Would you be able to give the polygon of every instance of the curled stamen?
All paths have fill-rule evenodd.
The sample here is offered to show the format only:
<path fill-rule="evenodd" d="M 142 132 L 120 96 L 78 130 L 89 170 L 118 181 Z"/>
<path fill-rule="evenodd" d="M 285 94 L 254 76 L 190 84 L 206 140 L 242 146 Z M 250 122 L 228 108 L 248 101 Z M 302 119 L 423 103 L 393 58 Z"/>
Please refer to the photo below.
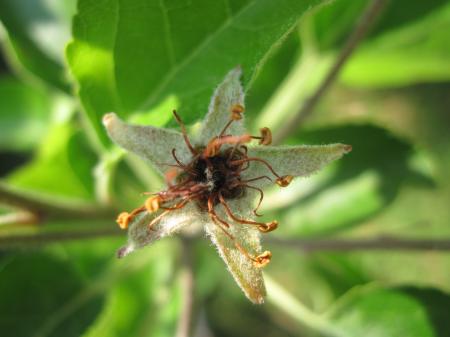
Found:
<path fill-rule="evenodd" d="M 224 127 L 220 133 L 218 137 L 220 138 L 221 137 L 225 134 L 226 131 L 235 120 L 232 118 L 231 118 Z"/>
<path fill-rule="evenodd" d="M 147 226 L 148 231 L 149 230 L 153 230 L 153 228 L 152 227 L 158 222 L 166 215 L 170 212 L 172 211 L 170 210 L 166 210 L 160 214 L 153 219 Z"/>
<path fill-rule="evenodd" d="M 244 224 L 255 225 L 259 227 L 263 227 L 265 228 L 269 226 L 270 226 L 270 224 L 248 220 L 235 216 L 229 206 L 226 202 L 224 198 L 220 193 L 219 196 L 219 200 L 222 205 L 223 205 L 228 216 L 233 220 L 239 223 Z"/>
<path fill-rule="evenodd" d="M 257 205 L 253 210 L 254 215 L 259 217 L 263 215 L 257 213 L 258 210 L 262 202 L 264 197 L 264 193 L 263 192 L 260 188 L 246 184 L 244 183 L 248 181 L 238 181 L 238 182 L 232 185 L 233 186 L 238 187 L 236 186 L 241 186 L 256 190 L 260 193 L 260 197 Z M 252 180 L 254 179 L 250 179 L 250 181 Z M 261 178 L 263 177 L 258 177 Z"/>
<path fill-rule="evenodd" d="M 172 207 L 160 207 L 165 210 L 172 211 L 177 210 L 182 208 L 188 203 L 189 199 L 187 199 L 177 204 Z"/>
<path fill-rule="evenodd" d="M 181 168 L 185 169 L 186 167 L 186 165 L 179 160 L 176 155 L 176 150 L 174 147 L 171 151 L 172 155 L 174 159 Z"/>
<path fill-rule="evenodd" d="M 239 165 L 243 163 L 253 161 L 257 161 L 263 163 L 278 179 L 283 178 L 277 174 L 272 167 L 266 160 L 256 157 L 247 157 L 239 160 L 235 160 L 230 162 L 231 165 Z"/>
<path fill-rule="evenodd" d="M 180 126 L 184 140 L 189 150 L 193 155 L 197 155 L 197 151 L 193 148 L 192 144 L 191 144 L 186 131 L 184 124 L 179 116 L 176 111 L 177 110 L 173 110 L 173 113 L 175 118 L 177 122 Z"/>
<path fill-rule="evenodd" d="M 217 223 L 217 221 L 221 223 L 227 227 L 227 228 L 230 227 L 230 224 L 229 224 L 224 220 L 219 217 L 214 210 L 214 205 L 212 197 L 210 196 L 208 199 L 207 204 L 208 208 L 208 212 L 212 220 Z M 233 238 L 228 232 L 226 232 L 230 237 L 231 238 L 234 240 L 234 236 Z"/>
<path fill-rule="evenodd" d="M 272 231 L 278 228 L 278 221 L 275 220 L 269 223 L 264 224 L 264 226 L 260 226 L 259 225 L 258 230 L 264 233 L 267 233 Z"/>
<path fill-rule="evenodd" d="M 236 248 L 246 257 L 253 262 L 256 267 L 263 267 L 269 263 L 271 258 L 271 254 L 270 251 L 266 251 L 259 255 L 255 257 L 250 254 L 243 246 L 239 244 L 235 237 L 224 228 L 222 224 L 229 228 L 228 223 L 218 217 L 213 208 L 212 203 L 209 198 L 208 203 L 208 211 L 212 220 L 223 232 L 233 243 Z"/>
<path fill-rule="evenodd" d="M 151 228 L 165 216 L 169 213 L 174 210 L 183 208 L 188 202 L 190 200 L 183 200 L 183 201 L 175 205 L 171 208 L 165 208 L 165 210 L 160 214 L 153 219 L 147 226 L 148 230 L 153 230 L 153 228 Z"/>
<path fill-rule="evenodd" d="M 247 183 L 256 181 L 262 179 L 268 179 L 271 183 L 272 181 L 273 180 L 269 177 L 265 175 L 264 176 L 260 176 L 255 178 L 253 178 L 246 180 L 242 180 L 242 182 Z"/>
<path fill-rule="evenodd" d="M 236 136 L 226 135 L 228 136 L 215 137 L 209 142 L 202 155 L 206 158 L 215 156 L 219 153 L 221 145 L 227 144 L 232 145 L 242 143 L 246 143 L 250 141 L 252 137 L 247 134 L 243 134 L 245 135 Z"/>

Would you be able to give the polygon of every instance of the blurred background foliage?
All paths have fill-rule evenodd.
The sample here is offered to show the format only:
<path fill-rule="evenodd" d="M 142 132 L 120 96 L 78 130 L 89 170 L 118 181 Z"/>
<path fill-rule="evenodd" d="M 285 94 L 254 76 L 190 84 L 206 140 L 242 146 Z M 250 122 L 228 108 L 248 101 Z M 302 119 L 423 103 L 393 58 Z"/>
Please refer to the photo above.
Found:
<path fill-rule="evenodd" d="M 161 180 L 145 163 L 112 147 L 101 126 L 101 116 L 110 110 L 135 123 L 174 127 L 170 111 L 176 107 L 187 122 L 193 124 L 205 113 L 211 92 L 228 70 L 238 64 L 243 66 L 248 125 L 255 131 L 261 126 L 271 126 L 274 135 L 320 85 L 368 2 L 348 0 L 168 1 L 138 0 L 3 0 L 0 4 L 0 34 L 2 51 L 0 59 L 0 157 L 1 191 L 11 189 L 18 195 L 72 211 L 65 214 L 18 221 L 16 209 L 0 205 L 0 336 L 169 336 L 180 335 L 179 319 L 186 307 L 186 280 L 195 279 L 191 336 L 450 336 L 450 255 L 442 251 L 365 250 L 333 252 L 297 250 L 269 238 L 297 240 L 395 238 L 425 240 L 450 238 L 450 111 L 450 2 L 442 0 L 389 1 L 371 29 L 313 112 L 284 143 L 322 144 L 336 142 L 352 144 L 354 152 L 310 179 L 295 181 L 288 189 L 268 191 L 263 207 L 265 217 L 279 219 L 280 229 L 264 238 L 275 257 L 267 269 L 269 302 L 261 307 L 250 304 L 240 292 L 207 240 L 193 239 L 188 253 L 179 238 L 170 238 L 119 262 L 114 255 L 126 236 L 115 229 L 114 210 L 129 209 L 142 202 L 141 192 L 160 188 Z M 58 241 L 77 237 L 91 240 Z"/>

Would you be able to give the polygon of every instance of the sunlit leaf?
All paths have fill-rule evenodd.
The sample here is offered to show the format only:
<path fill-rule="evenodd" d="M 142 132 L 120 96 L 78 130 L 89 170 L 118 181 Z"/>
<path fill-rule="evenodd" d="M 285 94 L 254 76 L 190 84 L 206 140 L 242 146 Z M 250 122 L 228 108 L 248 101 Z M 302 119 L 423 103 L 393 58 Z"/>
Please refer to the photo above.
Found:
<path fill-rule="evenodd" d="M 304 12 L 323 1 L 264 0 L 259 2 L 249 1 L 234 2 L 230 4 L 198 0 L 187 3 L 167 3 L 155 1 L 120 2 L 116 0 L 106 0 L 102 1 L 82 0 L 79 4 L 73 27 L 74 40 L 68 47 L 67 54 L 70 67 L 80 86 L 80 97 L 91 121 L 100 135 L 104 135 L 100 125 L 100 118 L 105 112 L 113 111 L 124 117 L 135 111 L 156 105 L 169 95 L 174 95 L 181 101 L 181 108 L 189 123 L 205 113 L 214 88 L 228 71 L 239 64 L 244 69 L 244 86 L 248 88 L 268 56 L 293 28 Z"/>
<path fill-rule="evenodd" d="M 450 28 L 450 6 L 446 5 L 430 14 L 420 21 L 394 31 L 386 33 L 362 46 L 354 55 L 343 71 L 341 78 L 343 83 L 353 86 L 376 87 L 395 87 L 426 82 L 441 82 L 450 79 L 450 36 L 446 33 Z"/>
<path fill-rule="evenodd" d="M 73 198 L 88 199 L 93 199 L 94 195 L 93 176 L 93 168 L 96 162 L 95 156 L 89 146 L 84 135 L 72 125 L 68 122 L 64 122 L 53 125 L 39 147 L 35 159 L 14 172 L 8 177 L 8 181 L 15 186 L 47 194 L 64 196 Z"/>
<path fill-rule="evenodd" d="M 46 92 L 34 87 L 20 82 L 10 77 L 2 77 L 0 80 L 0 150 L 28 150 L 34 147 L 40 141 L 47 129 L 50 118 L 51 106 L 51 102 Z"/>

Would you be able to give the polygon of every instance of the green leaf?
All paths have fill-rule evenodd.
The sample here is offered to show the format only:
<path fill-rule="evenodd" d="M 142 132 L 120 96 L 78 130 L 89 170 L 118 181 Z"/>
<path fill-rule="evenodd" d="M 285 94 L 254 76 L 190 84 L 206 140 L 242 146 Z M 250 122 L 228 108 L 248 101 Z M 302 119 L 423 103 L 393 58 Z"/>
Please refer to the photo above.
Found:
<path fill-rule="evenodd" d="M 67 55 L 70 67 L 79 84 L 81 100 L 90 119 L 101 138 L 107 143 L 99 120 L 104 113 L 114 111 L 124 118 L 134 111 L 142 111 L 159 103 L 170 95 L 175 95 L 180 102 L 182 113 L 187 122 L 192 122 L 206 111 L 212 91 L 229 70 L 240 64 L 244 71 L 244 86 L 248 89 L 269 55 L 295 26 L 306 10 L 323 2 L 319 0 L 300 1 L 294 0 L 274 1 L 270 0 L 233 2 L 230 6 L 227 2 L 213 2 L 204 0 L 168 2 L 154 0 L 133 2 L 114 0 L 95 1 L 83 0 L 78 3 L 78 13 L 74 19 L 73 31 L 74 39 L 67 49 Z"/>
<path fill-rule="evenodd" d="M 32 148 L 40 141 L 47 129 L 47 125 L 50 118 L 51 102 L 46 92 L 35 87 L 22 83 L 11 77 L 0 77 L 0 150 L 8 150 L 19 151 L 28 150 Z"/>
<path fill-rule="evenodd" d="M 345 42 L 350 32 L 355 26 L 359 18 L 367 5 L 368 2 L 348 0 L 333 1 L 329 6 L 326 6 L 314 16 L 314 27 L 317 43 L 321 50 L 340 49 Z M 433 11 L 444 5 L 447 0 L 438 0 L 420 1 L 412 2 L 408 0 L 398 0 L 387 2 L 383 11 L 375 24 L 364 39 L 364 41 L 369 41 L 387 32 L 409 25 L 414 22 L 421 20 Z M 333 29 L 329 29 L 332 25 Z"/>
<path fill-rule="evenodd" d="M 69 262 L 41 252 L 33 252 L 33 254 L 26 254 L 3 256 L 0 281 L 0 321 L 1 335 L 5 337 L 54 336 L 79 336 L 91 323 L 96 315 L 101 310 L 102 301 L 100 297 L 94 296 L 77 307 L 72 314 L 59 321 L 59 317 L 67 310 L 73 297 L 81 291 L 85 285 L 85 281 L 78 275 Z"/>
<path fill-rule="evenodd" d="M 173 252 L 167 244 L 162 244 L 156 249 L 150 249 L 134 256 L 114 263 L 115 271 L 110 277 L 102 277 L 105 281 L 104 285 L 107 291 L 106 303 L 101 313 L 97 316 L 95 321 L 82 336 L 86 337 L 107 336 L 111 337 L 126 336 L 134 337 L 143 336 L 168 337 L 174 335 L 179 313 L 181 296 L 179 279 L 178 275 L 174 275 L 173 261 L 171 256 Z"/>
<path fill-rule="evenodd" d="M 69 87 L 64 68 L 64 47 L 70 36 L 69 24 L 71 16 L 75 10 L 75 0 L 62 1 L 26 0 L 17 1 L 13 0 L 5 0 L 0 3 L 0 18 L 8 33 L 11 50 L 9 56 L 13 58 L 13 64 L 17 61 L 27 70 L 57 88 L 68 91 Z"/>
<path fill-rule="evenodd" d="M 336 164 L 335 171 L 325 172 L 325 176 L 318 175 L 294 185 L 289 192 L 290 186 L 272 195 L 263 202 L 269 204 L 264 208 L 290 206 L 275 217 L 280 220 L 280 229 L 292 234 L 301 235 L 320 235 L 345 229 L 369 219 L 381 211 L 394 200 L 405 178 L 414 174 L 408 166 L 408 159 L 411 153 L 411 146 L 403 140 L 395 138 L 384 129 L 368 125 L 353 126 L 330 127 L 302 132 L 294 142 L 298 143 L 315 144 L 337 141 L 352 145 L 353 150 Z M 290 192 L 294 197 L 287 196 Z M 295 189 L 302 191 L 299 194 Z M 283 197 L 286 201 L 282 202 Z"/>
<path fill-rule="evenodd" d="M 384 289 L 373 287 L 355 288 L 345 296 L 336 308 L 327 315 L 348 337 L 358 336 L 377 337 L 401 337 L 405 336 L 416 337 L 430 337 L 447 336 L 450 327 L 446 313 L 450 304 L 450 295 L 433 289 L 407 288 Z"/>
<path fill-rule="evenodd" d="M 90 148 L 84 134 L 68 121 L 53 124 L 39 148 L 34 160 L 15 171 L 8 177 L 8 181 L 13 185 L 21 188 L 47 194 L 63 196 L 74 198 L 93 200 L 94 196 L 93 169 L 96 163 L 96 157 Z"/>
<path fill-rule="evenodd" d="M 450 37 L 448 33 L 450 26 L 450 5 L 446 5 L 433 12 L 420 21 L 387 33 L 367 43 L 358 50 L 343 70 L 340 80 L 347 85 L 370 87 L 389 87 L 402 86 L 425 82 L 440 82 L 450 79 Z"/>

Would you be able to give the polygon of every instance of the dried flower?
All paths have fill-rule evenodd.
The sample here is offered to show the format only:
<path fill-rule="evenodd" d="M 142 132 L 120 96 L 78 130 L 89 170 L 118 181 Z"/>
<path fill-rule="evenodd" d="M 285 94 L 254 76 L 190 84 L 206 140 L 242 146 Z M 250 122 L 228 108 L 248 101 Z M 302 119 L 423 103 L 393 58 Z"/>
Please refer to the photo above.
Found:
<path fill-rule="evenodd" d="M 174 116 L 181 128 L 181 132 L 149 126 L 130 125 L 122 121 L 113 112 L 104 116 L 103 122 L 111 139 L 120 146 L 139 155 L 150 162 L 165 177 L 167 189 L 150 195 L 143 205 L 130 212 L 122 212 L 116 220 L 121 228 L 128 228 L 128 244 L 119 250 L 118 256 L 122 257 L 158 239 L 176 232 L 194 223 L 201 223 L 236 281 L 250 300 L 255 303 L 262 303 L 266 294 L 261 268 L 269 263 L 272 255 L 270 251 L 261 251 L 260 234 L 275 230 L 279 224 L 276 220 L 266 223 L 255 220 L 259 215 L 257 211 L 264 197 L 263 187 L 273 183 L 285 188 L 296 176 L 308 176 L 351 150 L 351 146 L 342 144 L 311 146 L 269 146 L 272 136 L 269 128 L 262 128 L 258 137 L 247 133 L 244 127 L 244 94 L 239 79 L 242 71 L 237 67 L 229 73 L 215 91 L 198 137 L 190 139 L 178 114 L 174 110 Z M 253 140 L 258 140 L 259 146 L 250 144 Z M 258 194 L 259 198 L 255 208 L 254 201 Z"/>

